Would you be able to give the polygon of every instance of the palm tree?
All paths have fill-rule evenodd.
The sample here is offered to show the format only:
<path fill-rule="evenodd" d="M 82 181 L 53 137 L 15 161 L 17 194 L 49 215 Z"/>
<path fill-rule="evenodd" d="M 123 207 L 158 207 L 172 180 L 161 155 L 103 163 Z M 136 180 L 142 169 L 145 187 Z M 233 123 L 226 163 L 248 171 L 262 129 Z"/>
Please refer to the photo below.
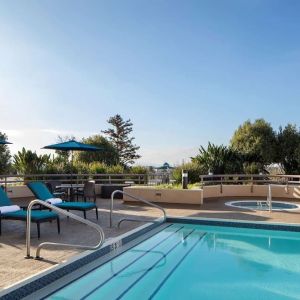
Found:
<path fill-rule="evenodd" d="M 209 142 L 206 150 L 202 145 L 199 150 L 199 154 L 195 157 L 192 157 L 192 161 L 203 167 L 207 172 L 212 172 L 213 174 L 238 173 L 242 171 L 242 160 L 239 154 L 230 148 L 223 145 L 218 146 L 213 144 Z"/>
<path fill-rule="evenodd" d="M 36 152 L 32 152 L 31 150 L 27 150 L 24 148 L 22 148 L 22 151 L 18 151 L 18 153 L 14 155 L 13 159 L 14 161 L 13 165 L 16 170 L 18 174 L 34 174 L 43 173 L 47 166 L 51 161 L 50 155 L 45 154 L 43 155 L 37 155 Z"/>

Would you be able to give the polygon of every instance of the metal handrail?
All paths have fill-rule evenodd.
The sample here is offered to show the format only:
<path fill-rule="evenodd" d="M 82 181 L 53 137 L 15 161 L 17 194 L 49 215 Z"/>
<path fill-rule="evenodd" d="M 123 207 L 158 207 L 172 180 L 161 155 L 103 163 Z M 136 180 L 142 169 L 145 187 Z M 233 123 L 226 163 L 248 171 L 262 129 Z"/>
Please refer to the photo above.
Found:
<path fill-rule="evenodd" d="M 202 186 L 216 184 L 268 184 L 283 183 L 288 185 L 292 185 L 299 184 L 300 179 L 300 175 L 292 175 L 278 174 L 274 175 L 268 174 L 214 174 L 210 175 L 200 175 L 200 185 Z"/>
<path fill-rule="evenodd" d="M 268 189 L 267 202 L 269 206 L 269 210 L 271 213 L 272 209 L 272 184 L 269 184 Z"/>
<path fill-rule="evenodd" d="M 125 192 L 121 190 L 115 190 L 111 195 L 110 217 L 110 227 L 112 227 L 112 221 L 113 207 L 113 203 L 115 194 L 119 193 L 127 196 L 138 201 L 140 201 L 158 209 L 162 211 L 163 213 L 163 219 L 162 223 L 165 222 L 167 217 L 166 212 L 164 208 L 149 201 L 142 198 L 136 197 Z M 130 218 L 123 218 L 125 219 L 121 219 L 118 223 L 118 227 L 119 227 L 121 222 L 126 221 L 131 221 L 140 222 L 144 222 L 141 220 Z"/>
<path fill-rule="evenodd" d="M 75 182 L 78 183 L 83 182 L 86 180 L 95 180 L 96 184 L 126 184 L 126 181 L 131 181 L 130 184 L 141 185 L 155 185 L 166 182 L 171 178 L 172 178 L 170 174 L 159 174 L 155 173 L 139 174 L 126 173 L 116 174 L 94 174 L 91 173 L 87 174 L 13 174 L 9 175 L 9 174 L 0 175 L 0 185 L 4 185 L 7 192 L 10 186 L 24 185 L 28 181 L 51 181 L 52 179 L 66 183 L 71 183 Z M 214 174 L 210 175 L 199 175 L 200 186 L 212 185 L 241 184 L 247 184 L 251 185 L 258 184 L 274 184 L 279 183 L 286 184 L 287 186 L 300 185 L 300 175 L 292 175 L 278 174 L 274 175 L 268 174 Z"/>
<path fill-rule="evenodd" d="M 44 242 L 39 244 L 36 251 L 35 259 L 40 259 L 40 252 L 43 247 L 48 246 L 56 246 L 69 247 L 88 250 L 96 250 L 100 248 L 104 242 L 105 238 L 105 235 L 101 226 L 85 219 L 74 214 L 64 210 L 44 201 L 36 199 L 30 202 L 27 209 L 26 235 L 26 258 L 33 258 L 30 254 L 31 244 L 31 211 L 33 206 L 37 204 L 47 207 L 52 210 L 69 217 L 74 219 L 91 227 L 95 229 L 99 233 L 100 239 L 96 246 L 86 246 L 82 245 L 70 244 L 50 242 Z"/>

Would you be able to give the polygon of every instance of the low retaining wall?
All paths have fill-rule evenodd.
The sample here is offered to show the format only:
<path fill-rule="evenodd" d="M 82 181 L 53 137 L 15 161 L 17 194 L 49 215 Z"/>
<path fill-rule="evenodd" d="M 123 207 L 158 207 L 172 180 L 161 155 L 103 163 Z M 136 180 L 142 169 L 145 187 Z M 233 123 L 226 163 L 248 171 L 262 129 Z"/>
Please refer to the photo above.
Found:
<path fill-rule="evenodd" d="M 268 190 L 269 186 L 267 185 L 216 185 L 212 186 L 206 186 L 203 188 L 204 192 L 204 199 L 210 198 L 235 197 L 241 197 L 250 198 L 248 197 L 266 198 L 268 194 Z M 272 198 L 300 199 L 300 186 L 273 185 L 271 186 Z"/>
<path fill-rule="evenodd" d="M 201 191 L 199 188 L 198 190 L 158 189 L 154 187 L 138 187 L 128 187 L 124 188 L 124 191 L 133 196 L 143 198 L 149 201 L 160 203 L 169 203 L 192 204 L 201 204 Z M 215 185 L 213 186 L 204 186 L 203 191 L 203 198 L 207 201 L 214 198 L 233 198 L 237 197 L 244 198 L 267 198 L 269 185 Z M 300 186 L 272 185 L 271 189 L 272 193 L 272 198 L 277 199 L 300 199 Z M 123 197 L 124 201 L 136 201 L 125 195 Z"/>
<path fill-rule="evenodd" d="M 163 203 L 198 204 L 202 204 L 202 190 L 183 190 L 176 189 L 178 190 L 172 189 L 155 189 L 155 187 L 125 187 L 123 191 L 136 197 L 144 198 L 146 200 L 154 202 Z M 133 199 L 123 194 L 123 201 L 137 201 Z"/>
<path fill-rule="evenodd" d="M 124 191 L 128 193 L 154 202 L 175 203 L 200 204 L 201 200 L 201 190 L 182 190 L 160 189 L 155 189 L 155 187 L 138 187 L 132 186 L 130 187 L 125 187 Z M 204 199 L 230 197 L 240 197 L 249 198 L 254 197 L 262 198 L 267 197 L 268 189 L 268 185 L 214 185 L 212 186 L 204 186 L 203 191 L 203 195 Z M 300 186 L 272 185 L 272 197 L 276 198 L 295 199 L 300 199 Z M 11 187 L 8 187 L 8 195 L 11 199 L 18 198 L 34 197 L 31 191 L 25 186 L 15 186 Z M 96 184 L 96 194 L 101 195 L 102 184 Z M 129 201 L 128 197 L 123 196 L 125 201 Z"/>
<path fill-rule="evenodd" d="M 8 186 L 7 190 L 7 194 L 10 199 L 19 198 L 35 197 L 26 185 L 21 185 L 19 186 Z"/>
<path fill-rule="evenodd" d="M 21 185 L 19 186 L 8 186 L 8 189 L 7 194 L 10 199 L 21 198 L 30 198 L 34 197 L 33 193 L 30 190 L 26 185 Z M 95 191 L 96 189 L 96 195 L 101 195 L 102 191 L 102 185 L 100 184 L 96 184 Z"/>

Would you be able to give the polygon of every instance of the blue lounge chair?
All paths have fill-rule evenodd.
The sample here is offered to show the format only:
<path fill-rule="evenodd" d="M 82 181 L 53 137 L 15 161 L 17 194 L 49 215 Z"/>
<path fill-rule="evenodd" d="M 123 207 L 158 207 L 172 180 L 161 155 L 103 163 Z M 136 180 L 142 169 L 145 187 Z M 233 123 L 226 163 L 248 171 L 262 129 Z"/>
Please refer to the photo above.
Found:
<path fill-rule="evenodd" d="M 60 224 L 59 217 L 56 213 L 47 211 L 41 211 L 33 210 L 31 213 L 31 221 L 37 224 L 38 238 L 40 238 L 40 223 L 47 222 L 51 222 L 49 221 L 55 220 L 57 221 L 57 225 L 58 233 L 60 233 Z M 0 212 L 0 236 L 1 234 L 1 223 L 2 219 L 15 220 L 27 221 L 27 211 L 21 209 L 16 211 L 11 212 L 3 213 Z M 0 207 L 8 206 L 12 206 L 13 204 L 6 194 L 4 190 L 0 187 Z"/>
<path fill-rule="evenodd" d="M 62 209 L 64 209 L 68 211 L 71 210 L 83 211 L 84 217 L 86 220 L 86 211 L 90 210 L 95 209 L 96 213 L 96 217 L 98 220 L 98 209 L 96 204 L 95 203 L 87 202 L 71 202 L 63 201 L 63 202 L 55 204 L 54 205 Z M 50 199 L 55 198 L 51 193 L 47 187 L 43 182 L 31 182 L 26 184 L 35 196 L 36 197 L 41 200 L 46 201 Z"/>

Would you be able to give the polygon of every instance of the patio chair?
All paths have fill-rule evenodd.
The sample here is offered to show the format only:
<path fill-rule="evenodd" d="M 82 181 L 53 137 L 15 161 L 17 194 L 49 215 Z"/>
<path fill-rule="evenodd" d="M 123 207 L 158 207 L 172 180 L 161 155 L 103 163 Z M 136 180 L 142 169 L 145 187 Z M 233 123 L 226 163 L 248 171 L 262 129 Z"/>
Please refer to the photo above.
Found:
<path fill-rule="evenodd" d="M 85 220 L 86 218 L 86 212 L 90 210 L 95 209 L 96 213 L 96 217 L 98 221 L 98 208 L 96 204 L 95 203 L 87 202 L 66 202 L 58 198 L 54 198 L 54 197 L 46 186 L 43 182 L 29 182 L 31 183 L 27 183 L 27 186 L 38 199 L 51 203 L 56 206 L 62 209 L 64 209 L 68 211 L 71 210 L 82 211 L 84 215 Z"/>
<path fill-rule="evenodd" d="M 76 195 L 78 201 L 78 197 L 81 196 L 86 203 L 87 199 L 89 199 L 87 200 L 93 199 L 94 203 L 96 202 L 96 198 L 95 183 L 94 181 L 86 181 L 82 190 L 78 190 L 74 192 L 74 195 Z"/>
<path fill-rule="evenodd" d="M 18 206 L 13 204 L 6 194 L 2 187 L 0 189 L 0 236 L 1 234 L 1 223 L 2 219 L 27 221 L 27 211 L 22 209 Z M 56 219 L 57 223 L 58 234 L 60 232 L 60 222 L 59 217 L 56 213 L 49 211 L 43 211 L 31 210 L 31 221 L 37 224 L 38 239 L 40 236 L 40 224 L 46 222 L 50 222 Z"/>
<path fill-rule="evenodd" d="M 60 181 L 50 180 L 52 181 L 45 182 L 45 184 L 49 190 L 53 195 L 54 197 L 58 197 L 64 199 L 65 199 L 67 195 L 67 191 L 62 188 L 58 187 L 59 185 L 60 187 L 61 183 Z"/>

